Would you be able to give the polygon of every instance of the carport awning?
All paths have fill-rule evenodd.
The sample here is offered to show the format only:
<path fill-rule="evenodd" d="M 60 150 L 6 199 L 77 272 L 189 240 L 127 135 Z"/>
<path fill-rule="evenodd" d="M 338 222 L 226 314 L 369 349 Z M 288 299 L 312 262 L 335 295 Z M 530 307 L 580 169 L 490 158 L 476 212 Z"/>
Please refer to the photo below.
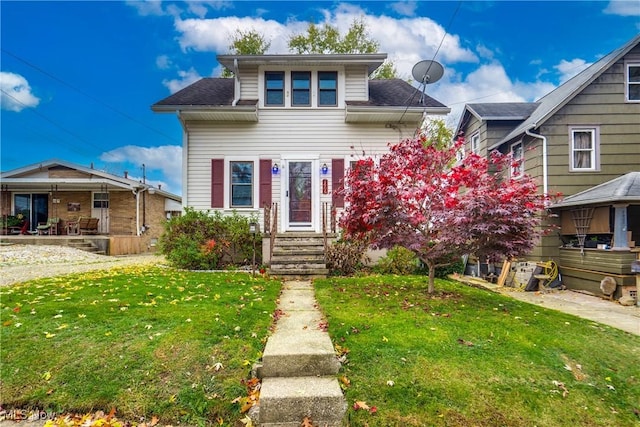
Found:
<path fill-rule="evenodd" d="M 624 175 L 563 199 L 562 201 L 551 206 L 551 208 L 563 208 L 579 206 L 618 203 L 640 203 L 640 172 L 631 172 Z"/>
<path fill-rule="evenodd" d="M 182 211 L 182 207 L 181 203 L 175 200 L 166 198 L 168 199 L 165 199 L 165 212 L 180 212 Z"/>

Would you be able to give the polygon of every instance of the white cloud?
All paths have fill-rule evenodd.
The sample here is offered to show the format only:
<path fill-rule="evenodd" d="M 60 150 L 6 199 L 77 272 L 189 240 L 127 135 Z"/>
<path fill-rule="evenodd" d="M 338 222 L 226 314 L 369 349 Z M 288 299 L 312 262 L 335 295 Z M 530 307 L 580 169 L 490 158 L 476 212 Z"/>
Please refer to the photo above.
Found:
<path fill-rule="evenodd" d="M 447 75 L 438 83 L 432 86 L 427 86 L 427 94 L 451 108 L 451 112 L 446 121 L 450 127 L 455 127 L 463 109 L 466 103 L 511 102 L 533 102 L 556 87 L 551 84 L 542 82 L 527 83 L 512 81 L 501 64 L 495 62 L 490 64 L 482 65 L 465 77 L 457 74 Z"/>
<path fill-rule="evenodd" d="M 202 78 L 195 69 L 191 68 L 190 70 L 186 71 L 178 71 L 178 77 L 180 78 L 169 80 L 167 79 L 163 80 L 163 85 L 168 88 L 171 94 L 172 94 L 186 87 Z"/>
<path fill-rule="evenodd" d="M 40 99 L 34 95 L 28 81 L 23 76 L 9 72 L 0 71 L 0 100 L 0 108 L 10 111 L 19 112 L 26 108 L 36 107 L 39 103 Z"/>
<path fill-rule="evenodd" d="M 160 184 L 164 190 L 179 194 L 181 190 L 182 172 L 182 147 L 175 145 L 169 145 L 154 147 L 145 147 L 129 145 L 100 154 L 100 160 L 109 163 L 119 163 L 125 166 L 131 166 L 137 170 L 143 163 L 148 172 L 155 171 L 162 171 L 162 175 L 170 181 L 166 182 L 160 181 L 146 180 L 147 183 L 156 186 Z M 142 180 L 142 176 L 138 179 L 129 174 L 129 178 L 134 179 Z"/>
<path fill-rule="evenodd" d="M 408 1 L 404 2 L 397 2 L 389 4 L 388 7 L 395 11 L 397 13 L 406 16 L 414 16 L 418 5 L 416 1 Z"/>
<path fill-rule="evenodd" d="M 560 83 L 563 83 L 579 73 L 592 64 L 587 62 L 582 59 L 577 58 L 570 61 L 563 60 L 558 64 L 553 67 L 560 73 Z"/>
<path fill-rule="evenodd" d="M 637 0 L 614 0 L 610 1 L 606 8 L 604 9 L 604 13 L 622 16 L 640 16 L 640 2 Z"/>
<path fill-rule="evenodd" d="M 156 66 L 160 69 L 167 69 L 171 67 L 172 63 L 172 62 L 168 55 L 161 55 L 156 58 Z"/>
<path fill-rule="evenodd" d="M 147 16 L 151 15 L 160 16 L 165 14 L 165 13 L 162 7 L 162 1 L 158 0 L 127 0 L 126 4 L 136 9 L 139 15 L 143 16 Z"/>

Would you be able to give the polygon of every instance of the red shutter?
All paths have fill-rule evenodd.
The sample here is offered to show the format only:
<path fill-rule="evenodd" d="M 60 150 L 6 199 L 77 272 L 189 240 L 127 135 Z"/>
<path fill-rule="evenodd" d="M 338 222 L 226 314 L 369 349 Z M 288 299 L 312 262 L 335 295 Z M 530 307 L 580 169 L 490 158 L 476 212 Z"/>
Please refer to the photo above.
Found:
<path fill-rule="evenodd" d="M 336 194 L 336 191 L 341 188 L 343 184 L 344 174 L 344 159 L 332 159 L 332 202 L 334 207 L 339 208 L 344 207 L 344 196 Z"/>
<path fill-rule="evenodd" d="M 271 206 L 272 200 L 272 176 L 271 169 L 272 159 L 261 159 L 259 169 L 259 207 Z"/>
<path fill-rule="evenodd" d="M 224 208 L 224 159 L 211 159 L 211 208 Z"/>

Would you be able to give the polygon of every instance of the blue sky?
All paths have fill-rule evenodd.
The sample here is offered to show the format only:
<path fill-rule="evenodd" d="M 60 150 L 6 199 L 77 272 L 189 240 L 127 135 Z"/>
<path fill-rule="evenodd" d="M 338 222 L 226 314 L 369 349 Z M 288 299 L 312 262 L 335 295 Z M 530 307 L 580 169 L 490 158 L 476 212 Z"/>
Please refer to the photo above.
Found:
<path fill-rule="evenodd" d="M 287 53 L 288 36 L 304 32 L 308 22 L 329 23 L 345 31 L 356 17 L 366 20 L 372 38 L 380 42 L 382 52 L 388 53 L 402 77 L 410 78 L 412 65 L 423 59 L 435 59 L 445 67 L 443 79 L 427 87 L 427 93 L 453 109 L 448 121 L 452 128 L 466 102 L 534 101 L 570 77 L 640 33 L 640 1 L 410 1 L 404 2 L 372 1 L 350 2 L 316 1 L 195 1 L 191 2 L 157 1 L 60 1 L 1 1 L 0 6 L 0 63 L 1 135 L 0 170 L 4 171 L 55 158 L 95 167 L 121 176 L 125 172 L 140 180 L 144 163 L 148 182 L 181 195 L 181 153 L 182 131 L 175 115 L 153 113 L 149 106 L 202 77 L 217 76 L 222 72 L 214 56 L 228 52 L 230 36 L 237 29 L 256 29 L 272 42 L 268 53 Z"/>

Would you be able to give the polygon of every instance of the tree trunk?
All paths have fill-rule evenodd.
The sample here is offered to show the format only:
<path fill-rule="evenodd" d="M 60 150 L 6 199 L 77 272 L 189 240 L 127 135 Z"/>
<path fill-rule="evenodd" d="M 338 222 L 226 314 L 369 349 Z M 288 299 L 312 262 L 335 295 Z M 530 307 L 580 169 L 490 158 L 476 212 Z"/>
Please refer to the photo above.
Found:
<path fill-rule="evenodd" d="M 429 279 L 428 292 L 429 294 L 433 294 L 434 292 L 435 278 L 436 265 L 432 262 L 428 262 L 427 264 L 429 269 Z"/>

